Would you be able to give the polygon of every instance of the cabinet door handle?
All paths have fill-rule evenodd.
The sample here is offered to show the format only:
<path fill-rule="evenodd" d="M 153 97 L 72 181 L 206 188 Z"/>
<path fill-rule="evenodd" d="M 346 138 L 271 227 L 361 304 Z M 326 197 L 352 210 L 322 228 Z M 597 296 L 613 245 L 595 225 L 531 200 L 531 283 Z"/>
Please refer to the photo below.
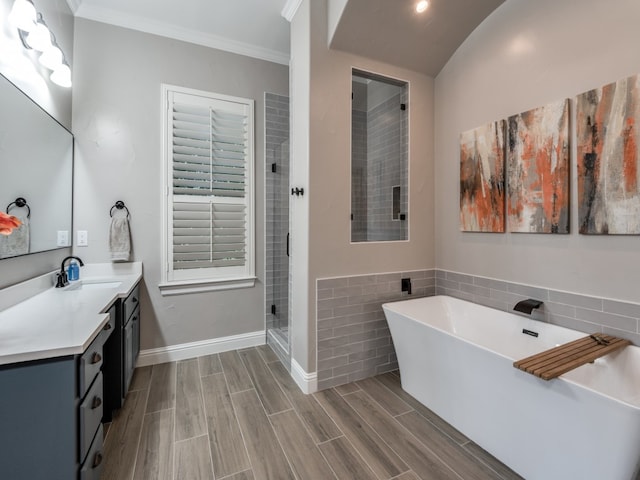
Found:
<path fill-rule="evenodd" d="M 131 321 L 134 322 L 138 321 L 138 319 L 137 315 L 133 317 Z"/>
<path fill-rule="evenodd" d="M 95 456 L 93 461 L 92 468 L 96 468 L 102 463 L 103 457 L 101 453 L 99 452 L 97 452 Z"/>
<path fill-rule="evenodd" d="M 95 409 L 101 406 L 102 405 L 102 401 L 101 398 L 96 396 L 93 400 L 92 402 L 91 409 Z"/>
<path fill-rule="evenodd" d="M 91 364 L 95 364 L 100 362 L 102 359 L 101 355 L 97 352 L 94 352 L 91 358 Z"/>
<path fill-rule="evenodd" d="M 103 330 L 107 331 L 111 329 L 112 327 L 113 326 L 109 323 L 108 323 L 104 326 Z"/>
<path fill-rule="evenodd" d="M 137 303 L 138 301 L 139 300 L 135 297 L 132 298 L 132 303 Z"/>

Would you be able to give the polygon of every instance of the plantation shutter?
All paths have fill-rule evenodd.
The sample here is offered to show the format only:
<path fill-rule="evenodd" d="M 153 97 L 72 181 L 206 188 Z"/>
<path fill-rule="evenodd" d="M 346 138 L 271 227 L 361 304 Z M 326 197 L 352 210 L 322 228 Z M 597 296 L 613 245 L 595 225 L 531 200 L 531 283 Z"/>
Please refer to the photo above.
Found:
<path fill-rule="evenodd" d="M 252 274 L 251 190 L 253 122 L 251 101 L 233 101 L 172 91 L 168 94 L 170 123 L 168 127 L 170 146 L 170 212 L 169 279 L 179 280 L 208 277 L 230 277 Z"/>

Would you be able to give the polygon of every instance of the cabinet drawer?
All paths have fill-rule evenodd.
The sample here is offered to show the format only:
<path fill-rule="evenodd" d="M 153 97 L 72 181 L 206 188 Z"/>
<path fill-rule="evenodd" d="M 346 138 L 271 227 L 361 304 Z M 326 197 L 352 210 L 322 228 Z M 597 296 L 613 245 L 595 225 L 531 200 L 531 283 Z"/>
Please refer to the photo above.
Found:
<path fill-rule="evenodd" d="M 79 457 L 81 461 L 84 460 L 98 427 L 101 423 L 103 407 L 103 380 L 101 372 L 91 387 L 88 393 L 78 410 L 80 431 L 79 440 Z"/>
<path fill-rule="evenodd" d="M 123 353 L 124 357 L 123 366 L 123 383 L 124 393 L 128 392 L 133 373 L 135 366 L 136 357 L 135 348 L 135 330 L 139 325 L 139 309 L 136 309 L 127 323 L 123 331 Z"/>
<path fill-rule="evenodd" d="M 127 323 L 130 317 L 139 303 L 139 284 L 134 289 L 124 302 L 123 315 L 123 324 Z"/>
<path fill-rule="evenodd" d="M 78 367 L 79 369 L 79 383 L 78 388 L 79 398 L 82 399 L 93 380 L 100 370 L 103 363 L 103 345 L 106 338 L 100 333 L 80 358 Z"/>
<path fill-rule="evenodd" d="M 94 439 L 85 461 L 80 470 L 80 480 L 99 480 L 102 472 L 103 456 L 103 428 L 101 424 L 100 425 Z"/>
<path fill-rule="evenodd" d="M 104 326 L 98 337 L 95 338 L 104 345 L 109 337 L 114 332 L 116 324 L 116 309 L 112 307 L 108 312 L 110 316 L 109 321 Z"/>

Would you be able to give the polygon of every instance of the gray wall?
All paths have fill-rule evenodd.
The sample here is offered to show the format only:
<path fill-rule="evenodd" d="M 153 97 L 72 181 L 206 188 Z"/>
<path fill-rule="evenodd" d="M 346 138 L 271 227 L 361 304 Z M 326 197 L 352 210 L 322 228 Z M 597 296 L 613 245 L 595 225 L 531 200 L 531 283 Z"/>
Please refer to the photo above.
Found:
<path fill-rule="evenodd" d="M 49 80 L 49 71 L 39 65 L 36 53 L 25 50 L 16 31 L 10 27 L 4 20 L 0 26 L 0 43 L 2 50 L 0 57 L 0 72 L 67 128 L 71 129 L 72 90 L 57 86 Z M 68 248 L 9 259 L 5 259 L 0 262 L 0 289 L 59 268 L 60 262 L 72 250 Z M 74 19 L 65 0 L 34 0 L 36 10 L 42 13 L 47 24 L 54 33 L 74 73 L 73 54 Z M 0 18 L 7 19 L 15 0 L 0 0 Z"/>
<path fill-rule="evenodd" d="M 576 147 L 572 144 L 571 197 L 571 235 L 491 234 L 460 233 L 459 228 L 459 134 L 473 127 L 564 98 L 572 99 L 579 93 L 640 72 L 640 56 L 635 46 L 640 44 L 640 30 L 637 25 L 640 14 L 640 2 L 633 0 L 598 1 L 548 0 L 509 0 L 500 7 L 467 38 L 436 79 L 435 155 L 436 159 L 436 264 L 441 269 L 601 297 L 640 302 L 640 253 L 637 236 L 586 236 L 577 234 Z"/>
<path fill-rule="evenodd" d="M 327 46 L 327 0 L 304 0 L 292 22 L 292 94 L 293 130 L 292 143 L 293 163 L 292 181 L 304 180 L 305 196 L 292 201 L 293 221 L 292 233 L 293 243 L 294 306 L 293 313 L 293 358 L 307 372 L 316 371 L 316 279 L 374 273 L 432 268 L 434 264 L 433 221 L 433 79 L 427 76 L 357 56 L 331 50 Z M 409 199 L 409 241 L 351 244 L 350 142 L 351 78 L 352 67 L 409 82 L 411 103 L 409 109 Z M 308 243 L 308 257 L 304 248 L 297 241 Z M 308 206 L 308 216 L 306 220 L 300 215 Z M 303 49 L 307 44 L 309 55 L 305 55 Z"/>
<path fill-rule="evenodd" d="M 288 87 L 288 70 L 285 66 L 83 19 L 76 19 L 75 81 L 73 111 L 73 125 L 77 143 L 75 190 L 75 228 L 89 231 L 89 246 L 73 251 L 89 262 L 109 262 L 107 242 L 110 208 L 116 200 L 123 200 L 130 210 L 134 260 L 144 262 L 144 283 L 142 313 L 142 350 L 264 330 L 264 215 L 264 169 L 256 167 L 256 267 L 258 279 L 254 288 L 163 297 L 158 290 L 161 274 L 162 156 L 161 83 L 255 99 L 255 165 L 264 163 L 264 91 L 287 95 Z"/>

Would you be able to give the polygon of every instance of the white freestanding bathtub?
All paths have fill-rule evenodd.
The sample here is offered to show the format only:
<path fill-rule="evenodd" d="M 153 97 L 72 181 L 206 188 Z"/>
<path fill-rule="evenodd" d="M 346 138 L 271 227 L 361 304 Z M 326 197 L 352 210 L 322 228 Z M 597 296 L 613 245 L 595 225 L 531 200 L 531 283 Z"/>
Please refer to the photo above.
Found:
<path fill-rule="evenodd" d="M 485 449 L 528 480 L 634 480 L 640 468 L 640 347 L 628 346 L 548 382 L 513 367 L 514 361 L 582 337 L 583 333 L 503 312 L 447 296 L 436 296 L 392 303 L 383 305 L 397 353 L 403 389 Z M 523 329 L 539 333 L 538 338 L 522 333 Z"/>

